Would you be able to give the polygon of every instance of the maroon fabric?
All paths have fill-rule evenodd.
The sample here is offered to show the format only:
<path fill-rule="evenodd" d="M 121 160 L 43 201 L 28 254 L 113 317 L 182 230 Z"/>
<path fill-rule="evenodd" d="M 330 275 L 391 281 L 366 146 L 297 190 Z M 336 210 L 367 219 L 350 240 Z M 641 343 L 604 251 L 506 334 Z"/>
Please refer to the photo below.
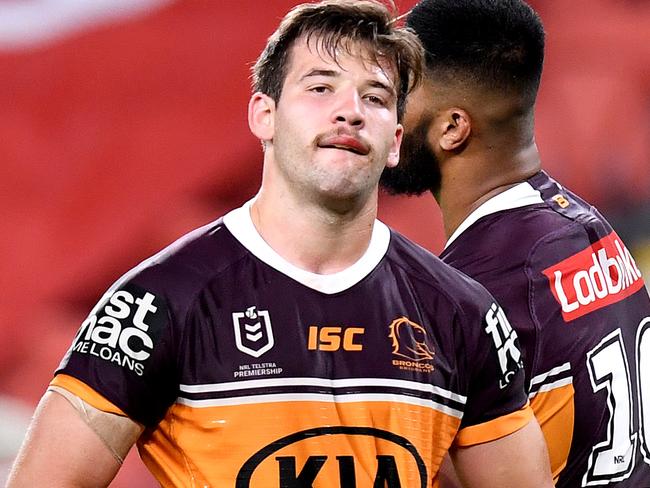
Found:
<path fill-rule="evenodd" d="M 540 193 L 545 203 L 501 211 L 482 217 L 461 234 L 441 255 L 442 259 L 482 283 L 501 304 L 520 338 L 529 391 L 533 395 L 571 377 L 575 393 L 575 420 L 572 445 L 567 464 L 556 486 L 564 488 L 583 486 L 583 478 L 601 450 L 606 457 L 613 428 L 618 436 L 634 436 L 634 447 L 613 469 L 622 469 L 617 475 L 594 472 L 586 475 L 590 484 L 622 480 L 617 486 L 635 488 L 643 485 L 650 477 L 650 467 L 642 458 L 648 452 L 650 437 L 643 438 L 641 412 L 647 409 L 647 396 L 650 392 L 639 386 L 646 374 L 639 365 L 649 349 L 639 343 L 650 344 L 650 299 L 642 277 L 620 238 L 597 210 L 541 172 L 527 181 Z M 610 386 L 605 387 L 612 376 L 618 385 L 628 382 L 629 390 L 610 395 Z M 541 379 L 542 375 L 554 370 L 558 372 L 567 361 L 571 367 Z M 630 412 L 614 419 L 614 412 L 632 407 Z M 600 378 L 599 368 L 608 371 L 610 378 Z"/>

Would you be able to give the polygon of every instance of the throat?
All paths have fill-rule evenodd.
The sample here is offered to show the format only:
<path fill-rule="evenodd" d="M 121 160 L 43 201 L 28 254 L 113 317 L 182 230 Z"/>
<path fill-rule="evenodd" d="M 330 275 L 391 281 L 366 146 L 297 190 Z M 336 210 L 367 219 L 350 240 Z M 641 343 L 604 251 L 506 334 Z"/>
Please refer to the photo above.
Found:
<path fill-rule="evenodd" d="M 251 207 L 251 218 L 255 227 L 262 238 L 275 252 L 292 265 L 309 272 L 319 274 L 332 274 L 345 270 L 359 260 L 367 250 L 371 240 L 376 213 L 370 213 L 352 218 L 332 212 L 324 212 L 322 208 L 309 210 L 304 208 L 297 209 L 285 208 L 280 212 L 268 208 L 265 202 L 258 198 Z"/>

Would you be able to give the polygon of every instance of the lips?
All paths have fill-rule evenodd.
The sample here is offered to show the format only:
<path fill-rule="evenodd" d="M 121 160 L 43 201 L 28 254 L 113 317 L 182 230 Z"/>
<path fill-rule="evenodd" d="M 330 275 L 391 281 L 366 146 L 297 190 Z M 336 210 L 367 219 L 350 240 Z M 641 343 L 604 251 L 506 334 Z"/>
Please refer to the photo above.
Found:
<path fill-rule="evenodd" d="M 336 135 L 326 136 L 320 139 L 317 144 L 319 148 L 331 148 L 349 151 L 359 155 L 367 155 L 369 152 L 369 146 L 357 138 L 351 135 Z"/>

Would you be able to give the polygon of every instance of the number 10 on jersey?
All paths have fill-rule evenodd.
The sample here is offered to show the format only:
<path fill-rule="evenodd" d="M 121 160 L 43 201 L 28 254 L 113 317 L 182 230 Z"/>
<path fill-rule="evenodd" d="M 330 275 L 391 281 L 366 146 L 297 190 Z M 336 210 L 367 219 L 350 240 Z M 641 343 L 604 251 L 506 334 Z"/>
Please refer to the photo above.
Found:
<path fill-rule="evenodd" d="M 594 393 L 606 388 L 609 413 L 608 438 L 593 447 L 588 464 L 588 469 L 582 481 L 582 487 L 605 484 L 612 481 L 619 481 L 628 477 L 634 465 L 637 445 L 640 440 L 641 452 L 646 463 L 650 464 L 650 316 L 641 321 L 637 330 L 635 345 L 636 365 L 637 378 L 631 378 L 629 365 L 620 328 L 607 335 L 597 346 L 587 353 L 587 365 Z M 633 420 L 635 407 L 639 413 L 639 422 L 638 431 L 634 430 Z M 632 390 L 636 386 L 638 405 L 634 405 Z M 636 379 L 636 384 L 631 383 Z"/>

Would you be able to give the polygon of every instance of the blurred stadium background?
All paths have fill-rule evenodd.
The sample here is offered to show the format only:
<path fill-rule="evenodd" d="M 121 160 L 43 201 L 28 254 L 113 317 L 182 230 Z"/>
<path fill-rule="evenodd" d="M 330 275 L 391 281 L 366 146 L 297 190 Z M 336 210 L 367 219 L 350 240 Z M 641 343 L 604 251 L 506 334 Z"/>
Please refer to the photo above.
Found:
<path fill-rule="evenodd" d="M 83 318 L 103 292 L 123 272 L 190 229 L 210 221 L 250 198 L 260 182 L 262 156 L 259 145 L 247 129 L 246 106 L 249 94 L 249 68 L 279 20 L 296 0 L 0 0 L 0 168 L 0 233 L 0 478 L 3 482 L 34 407 Z M 547 55 L 537 113 L 537 138 L 548 172 L 595 204 L 619 229 L 646 275 L 650 276 L 650 1 L 638 0 L 533 0 L 548 30 Z M 414 199 L 381 197 L 380 218 L 436 253 L 444 243 L 439 213 L 431 196 Z M 156 486 L 132 453 L 112 487 Z M 413 6 L 414 0 L 396 1 L 402 12 Z"/>

